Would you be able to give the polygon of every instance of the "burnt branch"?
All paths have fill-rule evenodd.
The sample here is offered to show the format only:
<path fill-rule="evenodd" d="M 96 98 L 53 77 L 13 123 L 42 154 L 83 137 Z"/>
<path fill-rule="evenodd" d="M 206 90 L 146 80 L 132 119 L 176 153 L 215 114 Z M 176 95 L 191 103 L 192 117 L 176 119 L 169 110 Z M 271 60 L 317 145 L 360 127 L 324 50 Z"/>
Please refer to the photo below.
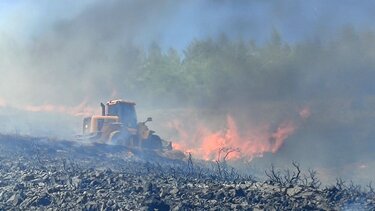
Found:
<path fill-rule="evenodd" d="M 232 153 L 241 151 L 239 149 L 239 148 L 223 147 L 219 149 L 218 154 L 217 160 L 221 162 L 225 163 L 228 158 L 228 156 Z M 224 154 L 224 156 L 221 155 Z"/>
<path fill-rule="evenodd" d="M 219 160 L 216 161 L 218 171 L 219 177 L 222 178 L 222 172 L 221 165 Z"/>
<path fill-rule="evenodd" d="M 303 186 L 310 187 L 316 189 L 320 188 L 321 184 L 321 183 L 317 176 L 317 171 L 312 169 L 308 169 L 308 175 L 304 175 L 303 179 L 301 181 Z"/>
<path fill-rule="evenodd" d="M 375 194 L 375 191 L 373 185 L 372 187 L 372 182 L 369 182 L 369 184 L 365 186 L 368 188 L 368 192 L 372 194 Z"/>
<path fill-rule="evenodd" d="M 335 186 L 339 191 L 340 189 L 340 191 L 345 189 L 346 188 L 345 181 L 344 180 L 340 178 L 336 178 L 336 182 Z"/>
<path fill-rule="evenodd" d="M 239 152 L 239 150 L 237 147 L 236 149 L 228 148 L 225 155 L 223 159 L 224 162 L 226 162 L 226 160 L 229 155 L 230 154 L 234 152 Z"/>
<path fill-rule="evenodd" d="M 276 170 L 273 164 L 271 164 L 271 169 L 269 171 L 265 170 L 265 173 L 268 178 L 268 181 L 272 184 L 276 184 L 283 185 L 283 182 L 282 177 L 280 171 Z"/>
<path fill-rule="evenodd" d="M 192 155 L 189 151 L 188 164 L 188 169 L 189 173 L 194 174 L 194 166 L 192 158 Z"/>
<path fill-rule="evenodd" d="M 354 184 L 354 183 L 351 179 L 349 186 L 348 185 L 348 190 L 351 192 L 357 193 L 361 192 L 361 186 L 359 185 Z"/>

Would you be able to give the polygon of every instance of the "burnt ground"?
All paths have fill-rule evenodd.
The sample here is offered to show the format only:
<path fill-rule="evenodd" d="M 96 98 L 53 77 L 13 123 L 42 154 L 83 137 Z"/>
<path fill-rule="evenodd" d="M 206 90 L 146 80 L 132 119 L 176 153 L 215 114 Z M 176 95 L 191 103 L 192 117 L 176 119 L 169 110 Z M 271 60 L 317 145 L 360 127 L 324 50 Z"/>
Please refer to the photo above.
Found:
<path fill-rule="evenodd" d="M 187 159 L 181 160 L 173 160 L 164 158 L 154 153 L 129 152 L 125 147 L 117 146 L 79 144 L 75 142 L 53 140 L 42 138 L 0 135 L 0 210 L 152 210 L 156 209 L 161 210 L 375 210 L 375 192 L 371 185 L 364 187 L 338 180 L 336 184 L 322 188 L 314 171 L 302 172 L 298 164 L 294 164 L 293 168 L 283 172 L 272 167 L 266 174 L 268 179 L 264 181 L 258 181 L 252 177 L 240 175 L 223 162 L 208 164 Z"/>

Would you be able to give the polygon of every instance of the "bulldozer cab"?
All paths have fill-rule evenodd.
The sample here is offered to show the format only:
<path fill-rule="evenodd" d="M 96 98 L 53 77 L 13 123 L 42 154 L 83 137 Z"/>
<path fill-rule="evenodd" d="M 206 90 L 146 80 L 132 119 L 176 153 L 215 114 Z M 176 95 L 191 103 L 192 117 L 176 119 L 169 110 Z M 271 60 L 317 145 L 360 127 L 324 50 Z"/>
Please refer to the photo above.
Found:
<path fill-rule="evenodd" d="M 138 123 L 135 108 L 135 103 L 122 100 L 111 100 L 106 104 L 101 103 L 102 112 L 101 115 L 96 115 L 83 119 L 83 135 L 80 137 L 84 140 L 92 141 L 102 143 L 107 143 L 123 145 L 129 147 L 135 147 L 147 149 L 171 149 L 171 144 L 166 142 L 163 140 L 151 130 L 147 127 L 146 123 L 153 120 L 150 116 L 146 121 Z"/>
<path fill-rule="evenodd" d="M 137 126 L 137 118 L 135 108 L 135 103 L 122 100 L 112 100 L 107 103 L 107 116 L 116 116 L 119 118 L 119 122 L 123 124 L 125 126 L 129 128 L 136 128 Z"/>

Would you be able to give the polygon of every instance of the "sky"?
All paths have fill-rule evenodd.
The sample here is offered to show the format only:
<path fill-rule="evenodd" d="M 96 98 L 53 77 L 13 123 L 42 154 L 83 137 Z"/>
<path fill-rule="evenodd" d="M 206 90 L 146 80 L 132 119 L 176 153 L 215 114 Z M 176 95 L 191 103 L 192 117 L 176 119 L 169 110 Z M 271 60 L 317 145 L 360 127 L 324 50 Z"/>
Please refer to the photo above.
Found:
<path fill-rule="evenodd" d="M 54 1 L 43 0 L 37 1 L 27 0 L 21 1 L 1 0 L 0 6 L 0 71 L 3 76 L 0 80 L 0 98 L 2 103 L 15 104 L 35 104 L 52 103 L 56 100 L 54 90 L 49 87 L 47 83 L 54 83 L 58 91 L 66 85 L 58 82 L 63 81 L 74 83 L 79 82 L 72 80 L 72 76 L 90 78 L 83 83 L 98 83 L 105 73 L 99 70 L 120 67 L 110 64 L 96 64 L 90 61 L 94 52 L 103 53 L 110 57 L 122 46 L 140 46 L 146 48 L 155 41 L 165 50 L 175 48 L 182 54 L 187 46 L 195 39 L 218 38 L 224 34 L 232 39 L 252 40 L 261 45 L 270 40 L 271 32 L 275 30 L 279 32 L 284 42 L 295 43 L 306 40 L 331 40 L 342 27 L 349 26 L 359 31 L 373 30 L 373 26 L 375 3 L 368 1 L 333 0 L 329 1 L 318 0 L 312 1 L 291 0 L 285 1 L 256 0 L 252 1 L 205 0 L 177 1 L 168 0 L 148 1 L 112 0 L 106 1 L 88 0 L 76 1 L 72 0 Z M 76 98 L 57 103 L 71 104 L 80 100 Z M 116 90 L 108 87 L 103 92 L 109 95 Z M 34 93 L 26 93 L 33 88 Z M 89 89 L 82 91 L 87 93 Z"/>
<path fill-rule="evenodd" d="M 6 32 L 13 36 L 22 34 L 21 39 L 30 39 L 31 37 L 36 36 L 47 28 L 51 26 L 54 22 L 72 18 L 80 13 L 84 7 L 95 2 L 92 0 L 86 0 L 76 1 L 70 0 L 56 1 L 54 2 L 46 0 L 35 1 L 25 0 L 2 0 L 0 3 L 1 28 L 3 32 Z"/>
<path fill-rule="evenodd" d="M 138 29 L 136 43 L 146 45 L 153 41 L 161 42 L 166 47 L 171 47 L 182 49 L 195 38 L 199 38 L 211 36 L 217 36 L 221 33 L 225 33 L 235 37 L 251 37 L 259 42 L 264 42 L 273 29 L 278 29 L 286 41 L 294 41 L 324 36 L 332 36 L 338 28 L 344 25 L 352 25 L 357 28 L 373 28 L 371 21 L 374 17 L 375 2 L 370 1 L 338 0 L 326 1 L 322 0 L 308 1 L 295 0 L 279 1 L 261 0 L 247 1 L 242 0 L 236 1 L 221 0 L 217 1 L 208 0 L 202 1 L 195 0 L 189 1 L 170 1 L 166 0 L 152 1 L 112 1 L 104 1 L 89 0 L 75 1 L 71 0 L 55 1 L 42 0 L 38 1 L 2 0 L 0 4 L 0 32 L 20 43 L 29 42 L 47 32 L 58 22 L 79 18 L 83 14 L 92 12 L 98 8 L 102 8 L 102 15 L 114 5 L 118 4 L 122 7 L 133 8 L 140 11 L 126 17 L 137 19 L 141 25 Z"/>

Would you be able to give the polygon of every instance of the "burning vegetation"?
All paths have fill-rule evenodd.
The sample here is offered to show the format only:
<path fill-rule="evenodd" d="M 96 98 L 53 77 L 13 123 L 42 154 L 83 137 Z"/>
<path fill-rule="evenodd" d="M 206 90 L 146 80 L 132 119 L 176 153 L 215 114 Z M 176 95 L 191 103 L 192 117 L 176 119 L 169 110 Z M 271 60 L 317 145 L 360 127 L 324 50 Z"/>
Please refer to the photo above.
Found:
<path fill-rule="evenodd" d="M 375 36 L 370 9 L 373 3 L 348 4 L 337 0 L 290 4 L 273 1 L 194 1 L 188 2 L 167 0 L 152 4 L 146 0 L 129 1 L 111 0 L 69 4 L 46 1 L 35 4 L 21 2 L 0 4 L 0 134 L 16 134 L 0 136 L 0 209 L 53 209 L 114 210 L 122 208 L 133 210 L 189 210 L 226 209 L 303 210 L 374 209 L 374 188 L 370 185 L 359 187 L 356 182 L 363 184 L 375 179 L 374 141 L 375 109 Z M 140 103 L 138 113 L 126 113 L 121 107 L 99 110 L 96 103 L 108 99 L 129 99 Z M 87 139 L 99 142 L 70 142 L 82 133 L 82 126 Z M 337 178 L 343 178 L 325 187 L 320 183 Z M 160 156 L 167 151 L 169 156 Z"/>
<path fill-rule="evenodd" d="M 262 156 L 263 153 L 270 152 L 275 153 L 282 146 L 284 141 L 294 132 L 296 128 L 295 123 L 287 121 L 280 124 L 275 131 L 270 131 L 269 125 L 259 128 L 248 128 L 244 134 L 240 132 L 235 121 L 232 116 L 227 116 L 226 123 L 226 128 L 219 131 L 213 131 L 198 122 L 194 126 L 191 131 L 186 131 L 184 125 L 178 122 L 173 121 L 170 126 L 177 131 L 178 137 L 173 141 L 175 148 L 190 153 L 199 158 L 206 160 L 217 160 L 221 149 L 225 149 L 231 151 L 228 159 L 235 159 L 244 158 L 250 160 L 256 156 Z"/>

